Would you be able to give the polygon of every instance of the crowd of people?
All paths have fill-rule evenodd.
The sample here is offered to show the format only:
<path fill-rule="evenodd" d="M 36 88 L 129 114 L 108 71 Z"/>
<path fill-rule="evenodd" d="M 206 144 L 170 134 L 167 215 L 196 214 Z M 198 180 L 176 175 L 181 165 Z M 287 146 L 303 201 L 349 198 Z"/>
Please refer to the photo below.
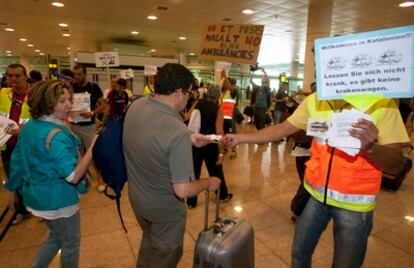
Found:
<path fill-rule="evenodd" d="M 343 100 L 321 101 L 316 98 L 314 84 L 311 92 L 299 92 L 292 97 L 299 105 L 285 121 L 283 114 L 287 108 L 287 83 L 283 83 L 276 95 L 272 98 L 269 85 L 269 78 L 262 67 L 263 77 L 261 85 L 252 84 L 251 101 L 257 132 L 237 134 L 235 115 L 238 109 L 239 95 L 236 80 L 223 71 L 221 75 L 222 83 L 203 86 L 185 66 L 178 64 L 166 64 L 160 68 L 155 76 L 147 79 L 143 97 L 133 101 L 127 90 L 127 81 L 121 78 L 114 81 L 105 96 L 99 86 L 87 80 L 87 68 L 79 63 L 71 70 L 62 70 L 58 80 L 45 81 L 35 72 L 30 72 L 30 80 L 24 65 L 12 64 L 7 68 L 5 86 L 0 92 L 0 114 L 14 121 L 17 126 L 9 131 L 12 136 L 2 150 L 3 166 L 8 179 L 4 187 L 10 191 L 10 206 L 16 208 L 21 216 L 15 219 L 17 223 L 30 215 L 42 218 L 49 232 L 30 267 L 46 267 L 61 249 L 61 267 L 78 267 L 80 250 L 80 229 L 79 196 L 87 191 L 90 174 L 96 174 L 99 192 L 105 187 L 97 172 L 93 172 L 92 149 L 98 136 L 96 127 L 109 126 L 124 116 L 123 147 L 128 178 L 128 195 L 134 213 L 143 233 L 136 267 L 176 267 L 183 253 L 183 242 L 187 210 L 197 206 L 197 195 L 204 190 L 216 192 L 220 202 L 229 202 L 233 196 L 226 182 L 223 167 L 223 156 L 230 150 L 230 159 L 236 159 L 236 146 L 245 143 L 266 143 L 279 140 L 306 131 L 309 118 L 326 120 L 345 109 L 351 109 L 352 105 Z M 348 133 L 361 141 L 361 150 L 357 155 L 351 156 L 327 144 L 317 136 L 305 144 L 297 135 L 296 146 L 305 149 L 296 155 L 298 171 L 301 182 L 297 195 L 292 202 L 293 209 L 296 226 L 292 249 L 292 267 L 310 267 L 313 252 L 322 233 L 333 218 L 335 247 L 333 267 L 360 267 L 363 262 L 373 222 L 373 212 L 380 185 L 382 171 L 395 172 L 402 164 L 401 144 L 410 141 L 395 102 L 391 99 L 382 99 L 366 110 L 374 120 L 359 119 Z M 86 120 L 71 121 L 73 100 L 80 94 L 87 94 L 90 108 L 78 114 Z M 265 123 L 273 102 L 275 103 L 273 124 Z M 208 177 L 200 178 L 203 161 L 207 167 Z M 304 192 L 307 198 L 299 198 Z"/>

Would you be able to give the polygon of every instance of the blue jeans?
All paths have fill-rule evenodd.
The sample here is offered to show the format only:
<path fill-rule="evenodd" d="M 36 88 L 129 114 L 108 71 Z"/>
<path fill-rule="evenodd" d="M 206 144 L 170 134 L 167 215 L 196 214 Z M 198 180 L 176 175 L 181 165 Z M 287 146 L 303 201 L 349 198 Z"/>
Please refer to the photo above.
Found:
<path fill-rule="evenodd" d="M 326 228 L 331 218 L 333 218 L 334 248 L 334 257 L 332 267 L 348 268 L 355 267 L 360 267 L 364 259 L 369 235 L 372 229 L 373 215 L 373 211 L 364 213 L 351 211 L 327 205 L 322 204 L 311 196 L 303 211 L 297 220 L 292 249 L 292 263 L 291 267 L 298 268 L 311 267 L 312 255 L 322 233 Z"/>
<path fill-rule="evenodd" d="M 60 267 L 65 268 L 77 268 L 79 265 L 80 237 L 80 216 L 79 211 L 69 218 L 61 218 L 54 220 L 43 220 L 49 231 L 48 237 L 43 243 L 38 253 L 30 267 L 33 268 L 42 268 L 47 267 L 61 248 L 61 263 Z"/>

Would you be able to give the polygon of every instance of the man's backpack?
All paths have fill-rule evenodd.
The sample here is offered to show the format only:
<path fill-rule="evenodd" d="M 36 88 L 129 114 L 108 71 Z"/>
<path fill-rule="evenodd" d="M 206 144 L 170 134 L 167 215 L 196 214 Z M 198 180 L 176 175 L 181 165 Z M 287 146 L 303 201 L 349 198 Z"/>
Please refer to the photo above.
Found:
<path fill-rule="evenodd" d="M 123 152 L 122 138 L 124 121 L 124 117 L 121 117 L 113 123 L 108 124 L 97 139 L 93 148 L 93 159 L 96 166 L 106 184 L 105 191 L 104 190 L 105 195 L 111 199 L 116 200 L 117 209 L 123 227 L 126 233 L 127 231 L 122 216 L 120 208 L 120 199 L 122 190 L 124 185 L 127 181 L 127 174 L 124 155 Z M 108 194 L 108 187 L 112 189 L 115 194 Z"/>

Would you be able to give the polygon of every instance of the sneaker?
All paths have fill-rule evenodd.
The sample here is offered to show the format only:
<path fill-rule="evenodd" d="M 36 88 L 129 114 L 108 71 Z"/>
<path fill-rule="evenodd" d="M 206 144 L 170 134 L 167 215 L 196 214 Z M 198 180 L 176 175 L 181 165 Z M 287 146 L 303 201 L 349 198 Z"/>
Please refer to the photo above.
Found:
<path fill-rule="evenodd" d="M 99 193 L 101 193 L 105 191 L 106 185 L 104 184 L 100 185 L 99 184 L 98 188 L 97 188 Z"/>
<path fill-rule="evenodd" d="M 30 211 L 29 213 L 25 214 L 20 213 L 16 215 L 16 218 L 14 219 L 12 223 L 13 225 L 17 225 L 21 223 L 25 218 L 29 218 L 31 215 Z"/>
<path fill-rule="evenodd" d="M 222 203 L 225 203 L 229 201 L 233 198 L 233 194 L 232 193 L 228 193 L 227 197 L 223 199 L 219 199 L 221 200 L 218 202 Z"/>
<path fill-rule="evenodd" d="M 232 151 L 230 155 L 230 159 L 236 159 L 237 158 L 237 154 L 236 151 Z"/>

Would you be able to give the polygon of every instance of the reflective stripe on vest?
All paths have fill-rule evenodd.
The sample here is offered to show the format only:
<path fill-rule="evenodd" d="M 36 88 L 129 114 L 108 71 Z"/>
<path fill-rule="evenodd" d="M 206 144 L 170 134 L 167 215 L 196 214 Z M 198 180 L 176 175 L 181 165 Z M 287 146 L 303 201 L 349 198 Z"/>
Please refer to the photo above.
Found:
<path fill-rule="evenodd" d="M 305 176 L 307 183 L 305 184 L 306 188 L 314 198 L 323 203 L 326 190 L 326 204 L 354 211 L 360 211 L 364 212 L 371 211 L 375 206 L 375 197 L 380 188 L 381 179 L 382 173 L 380 168 L 367 159 L 362 152 L 355 156 L 350 156 L 338 149 L 333 151 L 330 146 L 319 144 L 314 140 L 311 147 L 311 158 L 306 164 Z M 323 119 L 330 119 L 334 111 L 330 107 L 327 101 L 318 101 L 314 93 L 307 98 L 308 105 L 307 109 L 310 118 Z M 388 100 L 382 100 L 367 111 L 372 116 L 374 123 L 378 122 L 383 114 L 383 108 L 390 108 L 394 107 L 392 102 Z M 328 174 L 329 161 L 331 154 L 333 154 L 332 165 Z M 329 175 L 329 183 L 327 179 Z"/>
<path fill-rule="evenodd" d="M 236 101 L 232 99 L 223 99 L 222 102 L 221 108 L 223 112 L 224 118 L 225 119 L 232 119 L 233 117 L 234 110 L 236 103 Z"/>
<path fill-rule="evenodd" d="M 345 194 L 329 189 L 327 191 L 327 204 L 330 205 L 353 211 L 364 212 L 372 211 L 375 207 L 376 196 L 368 195 Z M 324 202 L 325 187 L 317 185 L 316 189 L 312 188 L 312 187 L 308 181 L 304 180 L 304 186 L 307 191 L 317 200 L 322 203 Z"/>

